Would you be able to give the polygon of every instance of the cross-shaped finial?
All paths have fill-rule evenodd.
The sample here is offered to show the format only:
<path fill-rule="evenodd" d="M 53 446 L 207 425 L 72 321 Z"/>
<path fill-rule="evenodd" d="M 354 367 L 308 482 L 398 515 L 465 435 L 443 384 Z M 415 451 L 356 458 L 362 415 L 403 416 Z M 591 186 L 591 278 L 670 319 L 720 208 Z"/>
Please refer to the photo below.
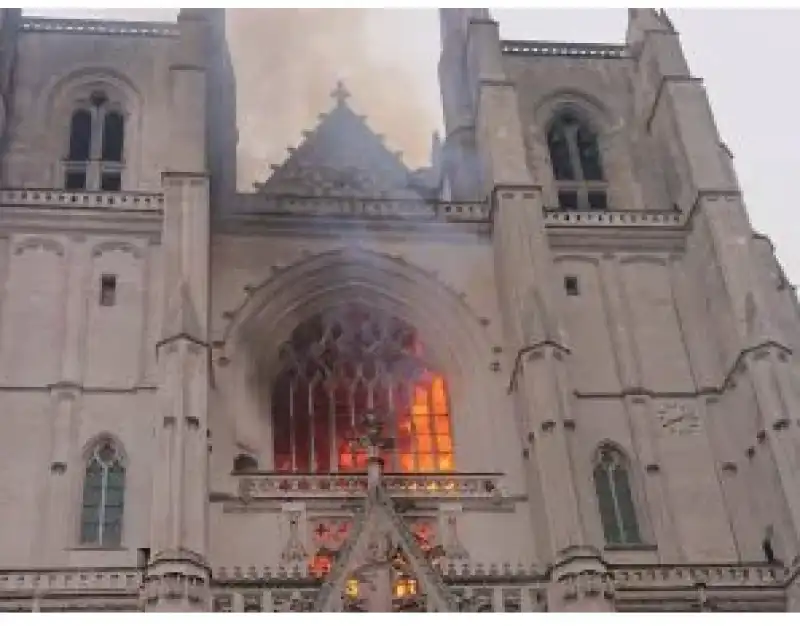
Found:
<path fill-rule="evenodd" d="M 343 82 L 339 80 L 333 92 L 331 92 L 331 96 L 337 101 L 337 104 L 342 104 L 349 98 L 351 94 L 346 88 Z"/>

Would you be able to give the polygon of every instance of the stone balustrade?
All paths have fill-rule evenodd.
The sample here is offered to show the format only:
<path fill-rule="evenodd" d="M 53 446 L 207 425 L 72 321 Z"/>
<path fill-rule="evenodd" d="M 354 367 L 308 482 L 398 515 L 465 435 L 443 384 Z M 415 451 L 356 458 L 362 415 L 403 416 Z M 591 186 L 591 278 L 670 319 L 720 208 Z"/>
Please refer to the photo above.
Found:
<path fill-rule="evenodd" d="M 765 565 L 733 565 L 729 566 L 708 566 L 704 567 L 682 566 L 615 567 L 612 571 L 615 588 L 620 589 L 645 589 L 705 586 L 710 587 L 750 587 L 783 586 L 786 575 L 784 568 Z"/>
<path fill-rule="evenodd" d="M 60 190 L 34 189 L 2 189 L 0 193 L 0 207 L 26 207 L 64 209 L 91 209 L 146 212 L 162 211 L 164 207 L 164 194 L 156 193 L 105 192 L 76 191 L 72 192 Z"/>
<path fill-rule="evenodd" d="M 23 20 L 20 25 L 20 30 L 28 32 L 51 32 L 89 35 L 94 34 L 157 37 L 179 37 L 179 27 L 175 24 L 155 22 L 101 21 L 91 20 L 40 18 L 28 18 Z"/>
<path fill-rule="evenodd" d="M 586 44 L 561 42 L 533 41 L 503 41 L 501 44 L 503 53 L 531 56 L 548 56 L 608 59 L 621 59 L 630 57 L 630 53 L 627 47 L 623 45 L 590 43 Z"/>
<path fill-rule="evenodd" d="M 545 209 L 544 214 L 546 226 L 551 227 L 650 227 L 681 227 L 685 225 L 685 215 L 676 211 L 643 211 L 639 210 L 617 211 L 583 211 L 552 209 Z"/>
<path fill-rule="evenodd" d="M 41 594 L 74 591 L 125 591 L 138 593 L 142 580 L 141 572 L 137 569 L 77 568 L 73 569 L 53 570 L 48 569 L 36 570 L 0 570 L 0 597 L 8 593 L 21 594 L 32 593 Z"/>
<path fill-rule="evenodd" d="M 239 497 L 246 501 L 257 499 L 283 499 L 290 492 L 293 498 L 345 498 L 364 495 L 367 490 L 367 479 L 365 474 L 270 474 L 254 473 L 250 474 L 238 474 Z M 502 497 L 500 480 L 503 476 L 496 474 L 385 474 L 384 488 L 390 497 L 405 497 L 439 499 L 479 498 L 486 499 Z"/>
<path fill-rule="evenodd" d="M 463 222 L 486 222 L 489 218 L 489 204 L 478 202 L 434 202 L 394 199 L 364 199 L 345 197 L 317 197 L 285 196 L 258 194 L 238 194 L 232 202 L 233 212 L 237 217 L 260 216 L 278 217 L 283 216 L 329 218 L 346 218 L 364 220 L 392 220 Z"/>

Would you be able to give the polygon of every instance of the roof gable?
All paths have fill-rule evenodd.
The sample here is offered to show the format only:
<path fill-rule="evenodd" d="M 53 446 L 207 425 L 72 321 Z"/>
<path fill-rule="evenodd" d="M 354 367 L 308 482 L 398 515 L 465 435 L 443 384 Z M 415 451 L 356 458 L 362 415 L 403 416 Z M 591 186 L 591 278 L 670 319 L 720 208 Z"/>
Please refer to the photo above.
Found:
<path fill-rule="evenodd" d="M 331 111 L 320 116 L 322 122 L 312 131 L 304 133 L 304 140 L 297 148 L 291 149 L 289 157 L 279 166 L 273 166 L 274 172 L 267 182 L 255 185 L 262 194 L 282 195 L 363 198 L 420 199 L 409 183 L 410 172 L 397 154 L 392 152 L 384 145 L 382 137 L 371 130 L 362 116 L 356 114 L 347 103 L 349 94 L 340 81 L 332 95 L 337 103 Z"/>
<path fill-rule="evenodd" d="M 366 509 L 358 515 L 352 533 L 342 548 L 339 558 L 329 574 L 317 598 L 316 610 L 323 612 L 342 610 L 342 595 L 348 579 L 377 566 L 385 565 L 391 554 L 402 554 L 409 573 L 418 581 L 430 604 L 430 610 L 444 612 L 455 610 L 453 597 L 447 589 L 438 573 L 429 563 L 406 524 L 394 509 L 394 504 L 380 485 L 367 501 Z M 388 607 L 380 610 L 392 610 Z"/>

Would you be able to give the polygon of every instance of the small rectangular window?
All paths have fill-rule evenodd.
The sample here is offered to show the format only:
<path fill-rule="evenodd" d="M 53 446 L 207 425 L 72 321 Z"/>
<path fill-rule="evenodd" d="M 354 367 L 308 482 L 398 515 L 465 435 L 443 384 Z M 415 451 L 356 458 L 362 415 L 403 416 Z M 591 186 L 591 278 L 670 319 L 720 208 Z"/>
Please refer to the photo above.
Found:
<path fill-rule="evenodd" d="M 65 176 L 65 189 L 69 191 L 86 190 L 86 171 L 68 171 Z"/>
<path fill-rule="evenodd" d="M 116 276 L 112 275 L 103 275 L 101 278 L 100 293 L 100 306 L 114 306 L 116 299 Z"/>
<path fill-rule="evenodd" d="M 590 191 L 588 194 L 588 200 L 590 208 L 594 210 L 605 210 L 608 208 L 607 203 L 607 196 L 605 191 Z"/>
<path fill-rule="evenodd" d="M 571 296 L 575 296 L 579 295 L 579 291 L 578 278 L 574 276 L 566 276 L 564 279 L 564 284 L 567 295 Z"/>
<path fill-rule="evenodd" d="M 560 191 L 558 194 L 559 205 L 562 210 L 578 210 L 578 199 L 577 192 L 573 191 Z"/>
<path fill-rule="evenodd" d="M 101 189 L 104 191 L 121 191 L 121 174 L 117 172 L 118 173 L 103 173 L 101 179 Z"/>

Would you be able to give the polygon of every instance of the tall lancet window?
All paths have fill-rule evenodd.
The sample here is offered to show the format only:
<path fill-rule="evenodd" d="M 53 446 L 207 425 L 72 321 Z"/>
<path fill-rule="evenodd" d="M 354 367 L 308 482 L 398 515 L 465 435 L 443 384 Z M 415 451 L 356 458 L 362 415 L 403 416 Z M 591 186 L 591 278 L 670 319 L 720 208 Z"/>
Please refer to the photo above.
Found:
<path fill-rule="evenodd" d="M 281 350 L 281 369 L 272 388 L 272 408 L 275 470 L 289 472 L 348 472 L 364 470 L 366 462 L 364 451 L 352 445 L 361 419 L 367 410 L 376 411 L 386 425 L 383 433 L 395 439 L 393 449 L 384 452 L 385 471 L 407 473 L 452 471 L 454 466 L 450 416 L 446 380 L 426 361 L 424 349 L 414 329 L 396 317 L 355 305 L 345 305 L 315 316 L 299 326 Z"/>
<path fill-rule="evenodd" d="M 87 459 L 84 478 L 80 536 L 80 543 L 84 545 L 93 545 L 103 547 L 115 547 L 121 544 L 125 481 L 125 469 L 123 459 L 115 442 L 109 438 L 103 438 L 93 446 Z"/>
<path fill-rule="evenodd" d="M 641 544 L 641 537 L 637 520 L 629 473 L 629 466 L 625 457 L 617 449 L 610 446 L 604 446 L 599 450 L 594 469 L 594 480 L 605 539 L 607 544 L 619 545 Z"/>
<path fill-rule="evenodd" d="M 562 111 L 553 120 L 546 135 L 553 172 L 557 188 L 560 208 L 567 210 L 607 210 L 607 185 L 604 178 L 597 135 L 587 124 L 571 111 Z"/>
<path fill-rule="evenodd" d="M 69 144 L 64 166 L 64 188 L 71 191 L 88 190 L 120 191 L 122 183 L 122 174 L 124 162 L 124 138 L 125 122 L 123 114 L 115 104 L 111 103 L 103 91 L 95 91 L 73 114 L 70 121 Z"/>

